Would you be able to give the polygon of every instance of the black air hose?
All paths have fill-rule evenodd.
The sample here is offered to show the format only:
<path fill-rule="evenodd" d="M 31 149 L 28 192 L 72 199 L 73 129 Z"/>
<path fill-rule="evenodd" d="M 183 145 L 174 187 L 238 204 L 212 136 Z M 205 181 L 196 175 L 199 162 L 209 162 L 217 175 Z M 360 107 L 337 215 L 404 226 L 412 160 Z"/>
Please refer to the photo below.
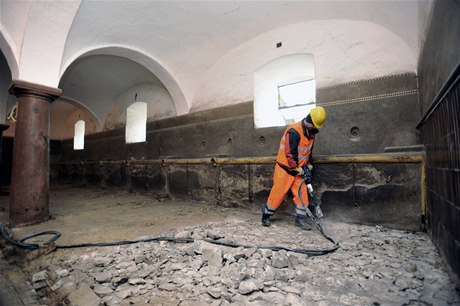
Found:
<path fill-rule="evenodd" d="M 12 239 L 12 235 L 11 231 L 7 229 L 0 223 L 0 236 L 12 244 L 20 248 L 24 249 L 33 250 L 37 249 L 42 246 L 49 244 L 57 240 L 61 235 L 58 231 L 45 231 L 34 234 L 26 237 L 18 241 Z M 66 245 L 54 245 L 59 249 L 71 248 L 88 247 L 95 247 L 112 246 L 132 244 L 146 242 L 161 241 L 165 241 L 179 243 L 187 243 L 194 242 L 194 238 L 159 237 L 154 237 L 156 238 L 151 238 L 135 240 L 126 240 L 113 242 L 91 243 L 86 243 Z M 44 235 L 53 235 L 53 237 L 46 242 L 41 245 L 33 243 L 25 243 L 28 239 Z"/>
<path fill-rule="evenodd" d="M 325 238 L 334 243 L 334 247 L 323 249 L 295 249 L 279 246 L 258 246 L 246 245 L 210 239 L 202 239 L 203 241 L 214 244 L 219 245 L 236 248 L 239 247 L 247 248 L 268 249 L 275 251 L 283 250 L 312 256 L 318 256 L 327 254 L 333 252 L 338 249 L 339 245 L 330 237 L 324 232 L 320 225 L 305 205 L 302 199 L 300 189 L 305 180 L 302 181 L 299 187 L 299 198 L 306 209 L 309 216 L 313 221 L 317 228 Z M 45 231 L 28 236 L 18 241 L 12 239 L 12 234 L 10 230 L 6 230 L 0 222 L 0 236 L 12 244 L 20 248 L 30 250 L 35 250 L 44 245 L 52 243 L 58 239 L 61 235 L 58 231 Z M 113 242 L 91 243 L 86 243 L 66 245 L 54 245 L 58 249 L 88 247 L 95 247 L 114 246 L 132 244 L 146 242 L 165 241 L 177 243 L 191 243 L 195 241 L 195 239 L 188 237 L 183 238 L 169 237 L 154 237 L 156 238 L 151 238 L 135 240 L 126 240 Z M 53 235 L 53 237 L 42 245 L 31 243 L 25 243 L 26 240 L 43 235 Z"/>

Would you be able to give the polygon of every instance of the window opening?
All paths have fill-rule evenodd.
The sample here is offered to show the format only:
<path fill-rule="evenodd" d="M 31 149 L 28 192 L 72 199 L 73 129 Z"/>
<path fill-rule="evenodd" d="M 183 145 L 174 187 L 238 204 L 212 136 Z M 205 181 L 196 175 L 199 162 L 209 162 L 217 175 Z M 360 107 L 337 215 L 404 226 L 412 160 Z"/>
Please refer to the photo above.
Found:
<path fill-rule="evenodd" d="M 85 121 L 81 120 L 80 120 L 76 122 L 74 128 L 74 150 L 82 150 L 84 149 L 84 145 L 85 125 Z"/>
<path fill-rule="evenodd" d="M 125 134 L 126 143 L 137 143 L 146 141 L 146 134 L 147 112 L 147 103 L 143 102 L 136 102 L 129 106 L 127 109 L 126 127 Z"/>
<path fill-rule="evenodd" d="M 309 80 L 306 80 L 278 86 L 278 107 L 282 114 L 286 124 L 290 124 L 299 121 L 304 118 L 306 113 L 308 113 L 311 108 L 315 107 L 316 103 L 316 86 L 314 78 Z"/>

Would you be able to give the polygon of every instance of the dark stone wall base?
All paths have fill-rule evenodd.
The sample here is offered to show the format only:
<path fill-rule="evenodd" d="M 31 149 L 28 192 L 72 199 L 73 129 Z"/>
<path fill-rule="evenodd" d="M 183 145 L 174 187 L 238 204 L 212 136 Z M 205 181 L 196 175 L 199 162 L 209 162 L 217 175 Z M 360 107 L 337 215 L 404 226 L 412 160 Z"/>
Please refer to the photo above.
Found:
<path fill-rule="evenodd" d="M 243 207 L 258 211 L 264 207 L 272 185 L 274 163 L 217 164 L 210 162 L 196 163 L 187 163 L 183 160 L 117 161 L 103 163 L 99 162 L 57 163 L 52 165 L 52 174 L 54 179 L 101 188 L 122 187 L 134 192 L 151 194 L 156 197 L 180 198 L 201 201 L 226 207 Z M 400 229 L 417 231 L 422 228 L 421 219 L 421 164 L 413 163 L 347 163 L 331 164 L 315 164 L 313 189 L 327 219 L 353 223 L 377 225 Z M 286 215 L 295 213 L 292 197 L 289 193 L 277 214 Z"/>

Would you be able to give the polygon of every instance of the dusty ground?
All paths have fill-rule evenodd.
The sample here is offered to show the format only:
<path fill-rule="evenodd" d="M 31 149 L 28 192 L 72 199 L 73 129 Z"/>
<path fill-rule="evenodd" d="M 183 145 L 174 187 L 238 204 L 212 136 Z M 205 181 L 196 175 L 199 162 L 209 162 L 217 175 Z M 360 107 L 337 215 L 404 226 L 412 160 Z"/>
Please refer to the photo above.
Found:
<path fill-rule="evenodd" d="M 453 305 L 460 305 L 460 299 L 435 248 L 426 234 L 387 229 L 380 227 L 322 221 L 326 231 L 340 242 L 340 250 L 324 256 L 310 257 L 296 253 L 263 249 L 232 249 L 203 242 L 203 238 L 215 237 L 247 245 L 285 246 L 291 248 L 314 248 L 331 246 L 316 230 L 305 232 L 296 227 L 289 216 L 275 216 L 269 228 L 260 226 L 260 212 L 239 208 L 225 208 L 198 202 L 156 198 L 152 195 L 130 193 L 123 190 L 104 190 L 58 184 L 54 184 L 50 193 L 50 220 L 41 224 L 14 229 L 15 239 L 46 230 L 57 230 L 63 235 L 56 241 L 57 245 L 75 244 L 89 242 L 105 242 L 162 236 L 194 237 L 194 244 L 146 243 L 117 247 L 61 249 L 36 258 L 36 251 L 29 253 L 33 259 L 21 267 L 26 279 L 35 286 L 41 281 L 32 282 L 46 270 L 46 288 L 56 286 L 58 294 L 65 287 L 73 305 L 215 305 Z M 3 195 L 0 199 L 0 222 L 7 223 L 9 198 Z M 56 306 L 56 300 L 45 296 L 39 303 Z M 38 242 L 49 237 L 44 237 L 30 242 Z M 42 287 L 36 290 L 44 296 Z"/>
<path fill-rule="evenodd" d="M 50 194 L 50 220 L 41 224 L 18 228 L 13 231 L 17 237 L 24 237 L 33 233 L 49 230 L 59 231 L 62 235 L 57 242 L 61 244 L 75 244 L 85 242 L 95 242 L 125 240 L 138 238 L 144 236 L 152 236 L 174 228 L 193 225 L 209 221 L 217 221 L 232 215 L 242 215 L 259 219 L 258 211 L 257 213 L 241 209 L 220 208 L 203 203 L 159 198 L 148 194 L 142 194 L 130 193 L 124 190 L 105 190 L 71 186 L 64 184 L 52 184 Z M 7 223 L 9 207 L 9 200 L 8 196 L 1 196 L 0 201 L 0 222 Z"/>

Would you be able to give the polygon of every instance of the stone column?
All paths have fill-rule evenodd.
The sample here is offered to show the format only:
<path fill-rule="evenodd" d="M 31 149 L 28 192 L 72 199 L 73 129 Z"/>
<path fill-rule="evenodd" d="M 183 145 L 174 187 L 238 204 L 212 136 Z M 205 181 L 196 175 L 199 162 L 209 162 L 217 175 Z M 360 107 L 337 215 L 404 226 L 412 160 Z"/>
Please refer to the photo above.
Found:
<path fill-rule="evenodd" d="M 14 79 L 9 88 L 9 92 L 17 97 L 18 103 L 18 115 L 15 132 L 13 151 L 12 176 L 10 194 L 10 227 L 38 223 L 47 220 L 49 215 L 49 121 L 50 103 L 60 96 L 62 91 L 57 88 L 53 88 Z"/>
<path fill-rule="evenodd" d="M 3 159 L 2 146 L 3 139 L 2 137 L 3 131 L 9 128 L 9 125 L 1 124 L 0 125 L 0 173 L 1 173 L 3 161 L 1 160 Z M 9 193 L 3 193 L 1 189 L 2 185 L 2 178 L 0 174 L 0 195 L 7 194 Z"/>

